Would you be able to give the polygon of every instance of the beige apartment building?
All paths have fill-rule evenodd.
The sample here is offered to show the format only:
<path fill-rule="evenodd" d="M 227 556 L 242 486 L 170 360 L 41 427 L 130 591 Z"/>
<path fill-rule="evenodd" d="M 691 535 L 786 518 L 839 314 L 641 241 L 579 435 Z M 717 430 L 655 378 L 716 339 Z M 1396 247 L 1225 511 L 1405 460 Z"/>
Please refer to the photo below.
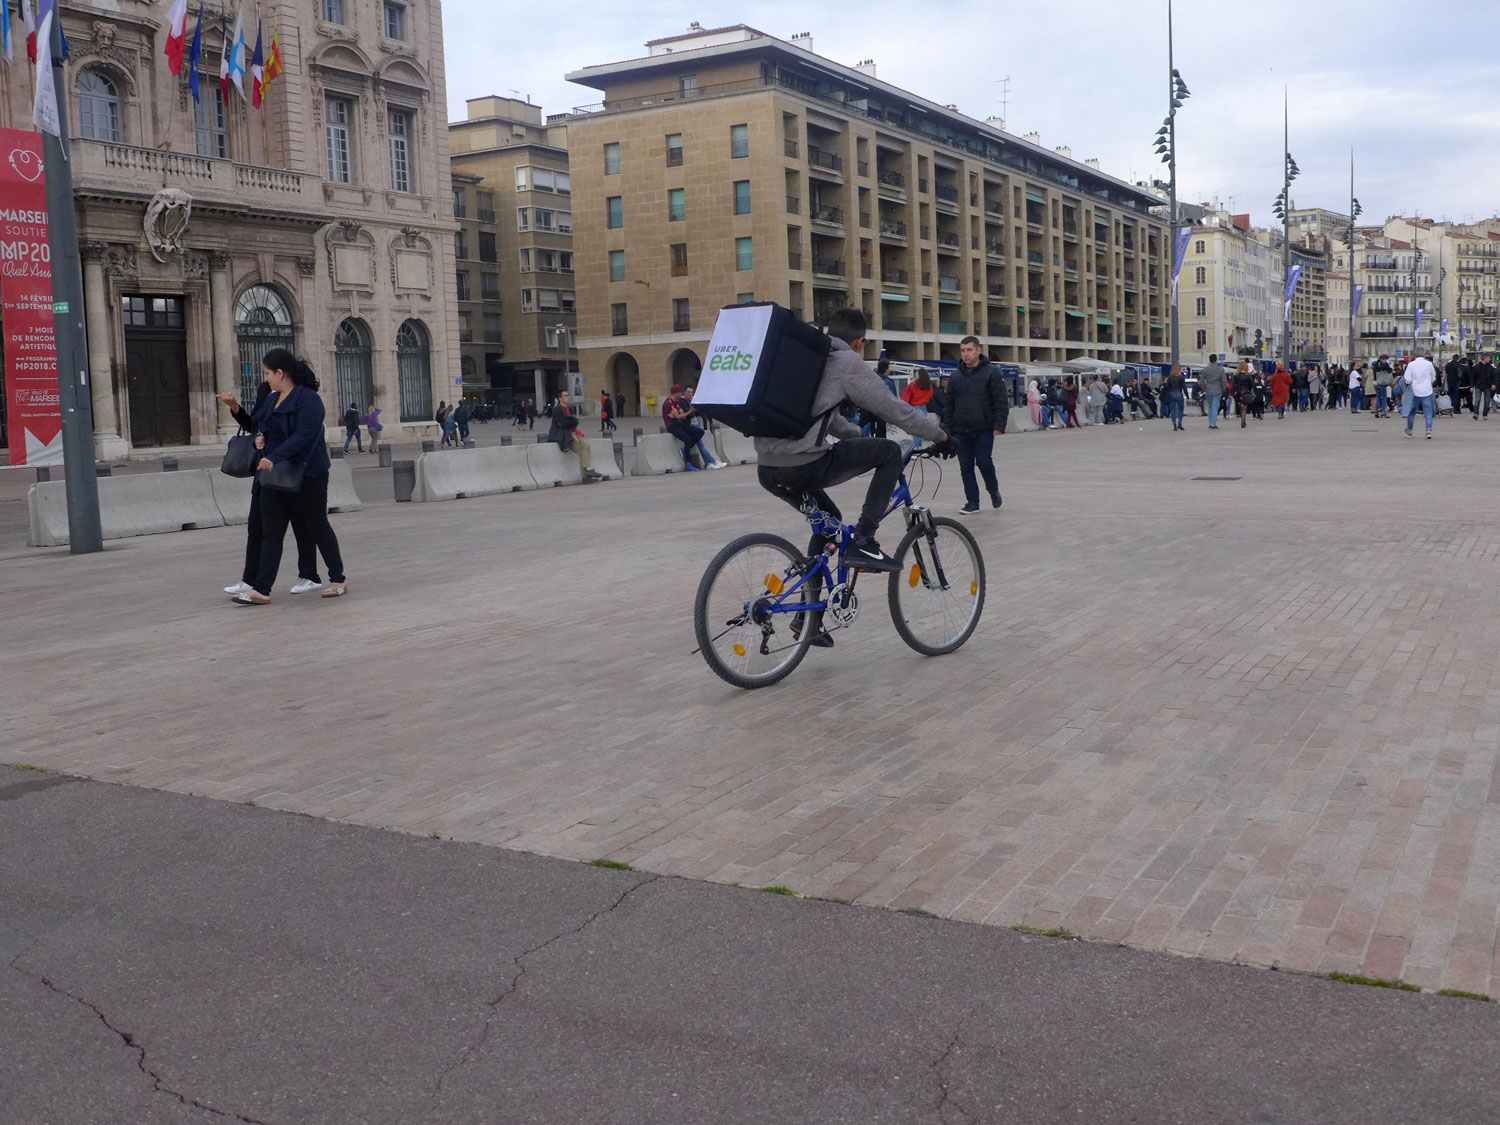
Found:
<path fill-rule="evenodd" d="M 516 398 L 534 397 L 539 407 L 565 387 L 581 398 L 574 357 L 576 344 L 576 305 L 572 197 L 565 121 L 548 125 L 540 107 L 518 99 L 490 96 L 467 100 L 467 120 L 448 125 L 454 178 L 454 208 L 463 211 L 455 246 L 460 335 L 463 339 L 465 398 L 492 401 L 505 411 Z"/>
<path fill-rule="evenodd" d="M 253 397 L 264 351 L 281 344 L 307 357 L 320 376 L 332 426 L 350 401 L 381 406 L 388 436 L 430 425 L 436 398 L 452 398 L 458 366 L 453 298 L 452 237 L 441 10 L 439 0 L 323 1 L 263 0 L 264 42 L 277 26 L 286 70 L 270 84 L 263 108 L 251 108 L 233 88 L 226 103 L 217 83 L 222 37 L 216 8 L 205 19 L 200 103 L 194 105 L 184 73 L 172 77 L 162 50 L 166 6 L 62 1 L 62 19 L 71 50 L 65 72 L 83 276 L 96 454 L 108 460 L 139 450 L 221 442 L 233 427 L 214 392 Z M 7 119 L 29 122 L 32 104 L 19 50 Z"/>
<path fill-rule="evenodd" d="M 1053 361 L 1088 356 L 1120 361 L 1166 362 L 1170 271 L 1164 225 L 1152 214 L 1157 198 L 1062 150 L 1052 150 L 878 80 L 873 62 L 850 68 L 816 54 L 806 35 L 784 41 L 739 24 L 650 42 L 645 57 L 586 68 L 567 77 L 602 91 L 604 101 L 552 120 L 567 122 L 577 240 L 580 363 L 590 394 L 607 387 L 649 410 L 671 383 L 695 381 L 719 308 L 740 301 L 771 300 L 814 322 L 847 305 L 861 308 L 871 320 L 870 353 L 910 360 L 952 360 L 963 335 L 976 334 L 994 359 Z"/>

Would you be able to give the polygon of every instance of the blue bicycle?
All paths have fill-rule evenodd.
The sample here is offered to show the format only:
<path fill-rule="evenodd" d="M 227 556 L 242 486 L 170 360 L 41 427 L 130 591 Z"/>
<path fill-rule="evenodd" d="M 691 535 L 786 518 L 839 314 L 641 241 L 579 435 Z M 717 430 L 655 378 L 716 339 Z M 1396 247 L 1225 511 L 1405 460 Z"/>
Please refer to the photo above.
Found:
<path fill-rule="evenodd" d="M 800 506 L 815 531 L 831 540 L 823 553 L 810 558 L 784 538 L 768 533 L 751 533 L 730 543 L 711 561 L 698 586 L 693 623 L 699 648 L 712 670 L 728 683 L 747 690 L 777 684 L 798 666 L 817 637 L 850 627 L 860 607 L 856 586 L 861 572 L 844 565 L 841 556 L 853 538 L 855 528 L 820 510 L 808 493 Z M 905 643 L 924 656 L 954 652 L 968 640 L 977 626 L 985 598 L 985 569 L 979 546 L 967 528 L 953 518 L 937 516 L 915 502 L 904 471 L 885 515 L 901 510 L 907 531 L 892 555 L 900 569 L 888 575 L 888 600 L 894 626 Z M 929 456 L 927 450 L 916 450 L 906 460 Z M 822 632 L 812 627 L 821 614 Z"/>

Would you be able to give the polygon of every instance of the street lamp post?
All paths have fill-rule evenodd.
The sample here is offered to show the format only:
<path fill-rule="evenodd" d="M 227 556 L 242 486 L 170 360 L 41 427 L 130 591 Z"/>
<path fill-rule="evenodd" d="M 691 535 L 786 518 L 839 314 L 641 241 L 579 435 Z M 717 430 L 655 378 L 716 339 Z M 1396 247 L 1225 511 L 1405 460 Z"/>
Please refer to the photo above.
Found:
<path fill-rule="evenodd" d="M 557 335 L 558 343 L 564 352 L 564 388 L 571 393 L 573 389 L 571 381 L 570 348 L 567 325 L 562 322 L 551 327 Z M 576 406 L 580 414 L 583 412 L 583 405 L 581 401 Z"/>
<path fill-rule="evenodd" d="M 1170 231 L 1168 243 L 1169 267 L 1172 271 L 1170 343 L 1170 363 L 1176 365 L 1180 358 L 1180 327 L 1177 268 L 1178 209 L 1177 204 L 1177 172 L 1175 130 L 1175 114 L 1190 94 L 1174 63 L 1172 3 L 1168 0 L 1169 113 L 1155 136 L 1155 151 L 1169 168 L 1169 223 Z"/>
<path fill-rule="evenodd" d="M 1290 185 L 1301 172 L 1289 152 L 1289 114 L 1287 94 L 1284 88 L 1284 175 L 1282 192 L 1273 205 L 1273 213 L 1283 220 L 1283 264 L 1284 302 L 1282 356 L 1283 365 L 1289 368 L 1291 343 L 1290 310 L 1292 294 L 1286 291 L 1290 286 L 1293 266 L 1293 259 L 1290 235 Z"/>
<path fill-rule="evenodd" d="M 1362 211 L 1361 205 L 1354 194 L 1354 165 L 1353 152 L 1351 148 L 1350 169 L 1350 221 L 1345 240 L 1347 252 L 1349 294 L 1349 334 L 1348 363 L 1351 369 L 1355 366 L 1356 354 L 1355 350 L 1356 308 L 1356 289 L 1354 280 L 1355 224 Z"/>

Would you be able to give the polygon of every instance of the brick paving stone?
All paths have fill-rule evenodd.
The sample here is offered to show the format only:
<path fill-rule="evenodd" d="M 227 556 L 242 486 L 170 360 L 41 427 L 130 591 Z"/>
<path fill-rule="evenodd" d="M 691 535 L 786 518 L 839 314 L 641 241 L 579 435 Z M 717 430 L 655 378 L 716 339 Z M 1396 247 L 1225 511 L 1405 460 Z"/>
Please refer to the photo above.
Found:
<path fill-rule="evenodd" d="M 1008 438 L 1000 457 L 1008 504 L 971 524 L 987 555 L 992 598 L 978 634 L 958 656 L 920 659 L 894 637 L 879 584 L 862 578 L 862 619 L 776 689 L 744 694 L 721 685 L 692 653 L 692 596 L 704 562 L 732 536 L 764 527 L 801 539 L 796 518 L 760 493 L 748 469 L 420 506 L 381 504 L 336 519 L 352 579 L 351 598 L 236 609 L 214 594 L 238 570 L 242 528 L 119 541 L 96 557 L 17 548 L 15 528 L 0 528 L 0 602 L 12 641 L 0 657 L 5 758 L 104 778 L 586 860 L 610 856 L 654 871 L 800 891 L 999 924 L 1061 925 L 1086 937 L 1313 972 L 1335 967 L 1493 992 L 1500 967 L 1500 638 L 1492 626 L 1500 532 L 1488 515 L 1489 434 L 1444 423 L 1437 443 L 1410 443 L 1335 413 L 1220 436 L 1143 426 Z M 1241 482 L 1192 482 L 1198 475 L 1242 475 Z M 934 506 L 956 505 L 951 479 Z"/>

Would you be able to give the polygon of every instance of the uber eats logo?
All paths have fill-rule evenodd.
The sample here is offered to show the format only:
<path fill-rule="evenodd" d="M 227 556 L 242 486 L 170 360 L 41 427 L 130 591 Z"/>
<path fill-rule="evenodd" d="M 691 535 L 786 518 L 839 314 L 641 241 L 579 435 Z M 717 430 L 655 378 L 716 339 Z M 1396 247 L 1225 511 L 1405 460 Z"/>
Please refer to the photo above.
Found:
<path fill-rule="evenodd" d="M 754 369 L 754 352 L 740 352 L 736 345 L 726 345 L 718 349 L 709 358 L 708 367 L 709 371 L 748 371 Z"/>

